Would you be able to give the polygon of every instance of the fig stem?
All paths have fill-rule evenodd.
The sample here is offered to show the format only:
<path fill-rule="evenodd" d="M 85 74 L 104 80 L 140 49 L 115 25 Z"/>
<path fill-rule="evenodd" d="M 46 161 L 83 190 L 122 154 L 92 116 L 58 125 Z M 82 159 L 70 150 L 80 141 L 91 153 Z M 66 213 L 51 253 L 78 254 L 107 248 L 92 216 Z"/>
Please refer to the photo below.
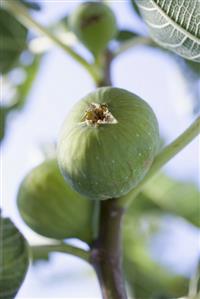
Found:
<path fill-rule="evenodd" d="M 116 199 L 109 199 L 101 202 L 100 212 L 99 227 L 99 232 L 98 237 L 91 246 L 90 261 L 93 266 L 95 270 L 101 287 L 102 295 L 103 299 L 125 299 L 127 298 L 124 281 L 122 267 L 122 246 L 121 229 L 124 211 L 125 210 L 117 205 Z"/>
<path fill-rule="evenodd" d="M 42 245 L 38 245 L 30 246 L 32 257 L 45 254 L 44 255 L 55 252 L 66 253 L 72 255 L 73 255 L 82 259 L 89 263 L 90 258 L 90 254 L 89 251 L 67 244 L 62 243 L 60 244 L 54 244 Z"/>
<path fill-rule="evenodd" d="M 94 65 L 98 68 L 99 68 L 99 73 L 100 73 L 104 74 L 96 80 L 95 81 L 97 87 L 99 87 L 112 86 L 111 75 L 111 65 L 114 57 L 112 52 L 108 49 L 105 50 L 105 51 L 96 61 Z"/>
<path fill-rule="evenodd" d="M 126 195 L 118 199 L 118 204 L 126 209 L 142 190 L 147 182 L 151 179 L 153 175 L 154 175 L 170 160 L 190 143 L 193 139 L 199 135 L 200 131 L 200 115 L 192 124 L 189 128 L 188 128 L 178 137 L 171 143 L 167 146 L 156 156 L 152 165 L 149 171 L 142 181 L 132 190 Z"/>
<path fill-rule="evenodd" d="M 94 201 L 93 211 L 92 232 L 93 235 L 92 236 L 94 240 L 98 237 L 99 229 L 99 223 L 100 207 L 100 202 L 98 201 Z"/>
<path fill-rule="evenodd" d="M 49 39 L 63 50 L 86 69 L 95 81 L 99 80 L 99 76 L 100 76 L 96 67 L 88 62 L 88 61 L 81 56 L 68 45 L 61 40 L 56 36 L 53 34 L 46 28 L 32 17 L 22 3 L 21 5 L 20 2 L 11 0 L 7 1 L 8 0 L 4 0 L 1 2 L 1 6 L 15 16 L 23 25 L 29 29 L 31 29 L 40 34 L 44 35 L 49 38 Z"/>

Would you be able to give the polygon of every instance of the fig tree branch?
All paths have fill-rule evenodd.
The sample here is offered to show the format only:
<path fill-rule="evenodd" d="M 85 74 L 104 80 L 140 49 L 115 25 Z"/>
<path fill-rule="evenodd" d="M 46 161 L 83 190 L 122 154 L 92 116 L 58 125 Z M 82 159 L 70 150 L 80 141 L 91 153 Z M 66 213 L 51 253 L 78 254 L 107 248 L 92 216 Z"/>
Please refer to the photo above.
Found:
<path fill-rule="evenodd" d="M 159 170 L 170 160 L 183 149 L 196 137 L 199 135 L 200 131 L 200 115 L 192 124 L 189 128 L 188 128 L 177 138 L 170 144 L 163 149 L 155 158 L 153 163 L 149 171 L 143 180 L 133 189 L 126 195 L 125 196 L 118 199 L 119 206 L 120 205 L 124 207 L 128 207 L 129 205 L 137 196 L 142 190 L 145 185 L 158 170 Z"/>
<path fill-rule="evenodd" d="M 97 238 L 92 245 L 91 252 L 91 262 L 96 272 L 100 285 L 103 299 L 126 299 L 127 297 L 126 293 L 122 267 L 122 238 L 121 234 L 122 222 L 124 212 L 123 208 L 118 206 L 116 199 L 109 199 L 101 202 L 100 211 L 99 232 Z"/>
<path fill-rule="evenodd" d="M 68 244 L 63 244 L 56 244 L 44 245 L 40 245 L 30 246 L 31 252 L 34 258 L 34 254 L 36 256 L 40 255 L 45 254 L 56 252 L 65 253 L 72 255 L 73 255 L 82 259 L 89 263 L 90 257 L 90 253 L 87 251 L 82 249 Z"/>
<path fill-rule="evenodd" d="M 26 8 L 21 4 L 17 1 L 9 0 L 10 1 L 4 0 L 1 2 L 1 6 L 11 13 L 12 14 L 25 26 L 29 29 L 31 29 L 38 33 L 43 35 L 47 37 L 54 43 L 58 46 L 68 54 L 75 60 L 85 68 L 94 79 L 96 81 L 98 80 L 99 76 L 98 72 L 94 66 L 88 62 L 68 45 L 61 40 L 56 36 L 52 34 L 49 30 L 42 25 L 31 16 Z"/>

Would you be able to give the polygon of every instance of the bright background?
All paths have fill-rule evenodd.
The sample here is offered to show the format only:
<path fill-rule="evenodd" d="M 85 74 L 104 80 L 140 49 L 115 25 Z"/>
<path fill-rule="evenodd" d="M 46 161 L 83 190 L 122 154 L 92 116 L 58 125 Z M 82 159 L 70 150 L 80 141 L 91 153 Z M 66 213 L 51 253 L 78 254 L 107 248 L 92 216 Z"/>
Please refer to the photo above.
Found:
<path fill-rule="evenodd" d="M 16 195 L 19 184 L 26 173 L 43 159 L 41 148 L 56 141 L 60 127 L 66 115 L 74 103 L 80 99 L 86 94 L 94 89 L 94 85 L 87 73 L 81 67 L 62 51 L 55 47 L 44 57 L 40 71 L 30 94 L 28 103 L 20 114 L 16 114 L 11 122 L 1 150 L 2 175 L 1 205 L 6 215 L 9 215 L 20 228 L 31 243 L 40 243 L 39 237 L 25 226 L 20 218 L 16 208 Z M 136 47 L 122 55 L 114 61 L 112 68 L 113 86 L 124 88 L 133 92 L 145 99 L 153 108 L 158 118 L 160 125 L 160 131 L 166 142 L 170 142 L 186 128 L 190 125 L 194 117 L 192 113 L 193 106 L 192 97 L 185 85 L 185 79 L 179 68 L 168 56 L 144 47 Z M 29 299 L 34 298 L 100 298 L 100 291 L 94 274 L 88 265 L 76 258 L 59 254 L 54 254 L 50 263 L 41 262 L 34 267 L 30 267 L 27 277 L 17 297 Z M 177 221 L 167 218 L 168 227 L 163 238 L 155 241 L 152 255 L 178 273 L 191 274 L 193 270 L 200 252 L 200 243 L 199 232 L 184 222 Z M 197 138 L 171 161 L 165 168 L 169 174 L 182 180 L 198 183 L 199 175 L 198 153 L 199 147 Z M 42 13 L 34 13 L 34 17 L 47 26 L 61 17 L 69 14 L 78 3 L 78 1 L 49 1 L 41 0 L 43 8 Z M 119 27 L 133 29 L 144 32 L 145 27 L 134 14 L 129 1 L 109 1 L 117 17 Z M 81 47 L 80 51 L 85 52 Z"/>

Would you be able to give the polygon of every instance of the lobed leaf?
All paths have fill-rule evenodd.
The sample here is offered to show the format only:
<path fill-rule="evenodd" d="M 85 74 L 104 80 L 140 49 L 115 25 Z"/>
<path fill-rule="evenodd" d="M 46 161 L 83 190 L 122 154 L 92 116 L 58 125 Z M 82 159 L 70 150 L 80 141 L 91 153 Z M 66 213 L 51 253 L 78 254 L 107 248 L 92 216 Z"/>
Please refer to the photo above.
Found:
<path fill-rule="evenodd" d="M 162 46 L 182 56 L 187 59 L 195 61 L 200 62 L 200 0 L 173 0 L 169 1 L 165 0 L 135 0 L 145 21 L 149 28 L 150 34 L 155 41 Z"/>

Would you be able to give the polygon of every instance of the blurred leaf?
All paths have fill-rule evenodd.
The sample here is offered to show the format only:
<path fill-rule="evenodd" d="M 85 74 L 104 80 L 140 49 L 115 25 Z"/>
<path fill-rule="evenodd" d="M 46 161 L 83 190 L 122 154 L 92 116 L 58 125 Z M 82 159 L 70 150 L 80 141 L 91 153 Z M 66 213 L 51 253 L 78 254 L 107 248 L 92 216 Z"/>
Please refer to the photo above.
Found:
<path fill-rule="evenodd" d="M 200 203 L 200 193 L 198 189 L 194 184 L 190 183 L 183 182 L 179 182 L 168 177 L 163 174 L 159 174 L 152 179 L 145 187 L 143 194 L 147 196 L 152 202 L 165 212 L 169 212 L 175 214 L 184 218 L 191 223 L 196 226 L 200 227 L 199 207 Z"/>
<path fill-rule="evenodd" d="M 150 1 L 146 0 L 135 0 L 145 21 L 149 28 L 150 34 L 155 41 L 162 46 L 188 59 L 195 61 L 200 62 L 200 32 L 198 29 L 199 25 L 197 21 L 200 14 L 200 2 L 197 0 L 190 0 L 186 6 L 186 1 L 182 1 L 177 4 L 177 0 L 173 0 L 169 2 L 160 0 L 154 0 Z"/>
<path fill-rule="evenodd" d="M 39 3 L 35 1 L 24 0 L 20 0 L 20 2 L 22 2 L 27 8 L 32 9 L 38 11 L 42 10 L 41 9 L 41 7 Z"/>
<path fill-rule="evenodd" d="M 0 299 L 13 299 L 18 291 L 24 279 L 25 275 L 27 271 L 29 261 L 28 260 L 28 246 L 23 236 L 22 235 L 9 218 L 3 218 L 0 213 L 0 258 L 1 256 L 0 263 Z"/>
<path fill-rule="evenodd" d="M 6 119 L 8 111 L 8 109 L 7 108 L 0 105 L 0 143 L 1 141 L 4 137 L 5 135 Z"/>
<path fill-rule="evenodd" d="M 189 296 L 190 298 L 194 298 L 195 299 L 199 292 L 199 296 L 200 294 L 200 258 L 197 264 L 196 268 L 190 280 L 189 289 Z"/>
<path fill-rule="evenodd" d="M 141 16 L 141 14 L 139 9 L 137 5 L 135 0 L 131 0 L 132 5 L 136 13 L 140 18 Z"/>
<path fill-rule="evenodd" d="M 152 260 L 148 247 L 149 242 L 155 233 L 159 232 L 160 220 L 161 219 L 159 214 L 147 213 L 140 215 L 135 214 L 134 208 L 128 210 L 128 213 L 125 218 L 124 229 L 124 258 L 125 274 L 131 290 L 135 297 L 133 297 L 138 299 L 163 298 L 173 298 L 181 296 L 187 293 L 188 287 L 188 280 L 180 276 L 174 274 L 167 270 L 156 262 Z"/>
<path fill-rule="evenodd" d="M 179 66 L 180 68 L 184 79 L 189 93 L 191 94 L 193 102 L 194 102 L 193 107 L 193 109 L 194 113 L 198 113 L 200 110 L 200 84 L 199 86 L 200 80 L 200 63 L 199 63 L 185 59 L 181 58 L 183 57 L 178 57 L 177 55 L 173 55 L 173 57 Z"/>
<path fill-rule="evenodd" d="M 25 104 L 27 100 L 27 96 L 28 96 L 33 84 L 35 79 L 36 79 L 41 63 L 42 57 L 41 55 L 35 55 L 31 64 L 29 65 L 21 65 L 22 68 L 25 73 L 25 79 L 23 83 L 17 86 L 17 96 L 15 102 L 15 103 L 13 106 L 14 109 L 22 109 Z"/>
<path fill-rule="evenodd" d="M 0 73 L 7 73 L 14 66 L 23 50 L 27 47 L 26 43 L 27 35 L 27 29 L 22 25 L 12 16 L 6 11 L 2 9 L 0 9 L 0 34 L 1 38 L 0 49 Z"/>
<path fill-rule="evenodd" d="M 22 64 L 19 66 L 23 71 L 25 76 L 25 80 L 20 84 L 16 86 L 15 85 L 16 91 L 16 95 L 11 104 L 7 106 L 0 105 L 0 117 L 1 115 L 0 124 L 0 144 L 3 139 L 5 135 L 7 126 L 7 118 L 9 114 L 17 110 L 19 110 L 18 111 L 22 109 L 26 103 L 29 94 L 35 79 L 38 73 L 41 63 L 42 57 L 41 55 L 37 55 L 33 57 L 33 59 L 32 63 L 27 65 Z"/>
<path fill-rule="evenodd" d="M 161 173 L 158 174 L 158 175 L 151 179 L 144 189 L 142 193 L 135 199 L 130 207 L 129 206 L 130 213 L 134 213 L 136 215 L 141 215 L 148 212 L 159 213 L 170 213 L 178 216 L 183 218 L 199 228 L 200 224 L 200 220 L 198 212 L 198 208 L 200 204 L 200 192 L 196 186 L 192 183 L 185 182 L 181 182 L 171 178 Z"/>
<path fill-rule="evenodd" d="M 128 30 L 120 30 L 116 38 L 117 41 L 122 42 L 123 42 L 138 36 L 138 34 L 132 31 Z"/>
<path fill-rule="evenodd" d="M 187 60 L 185 58 L 185 62 L 190 69 L 198 76 L 198 79 L 200 79 L 200 63 L 194 62 L 195 61 Z"/>
<path fill-rule="evenodd" d="M 137 299 L 164 298 L 175 298 L 183 296 L 187 294 L 189 281 L 181 276 L 177 276 L 164 268 L 151 258 L 151 254 L 148 246 L 153 236 L 159 232 L 160 228 L 160 222 L 164 213 L 171 213 L 183 217 L 195 225 L 200 226 L 200 222 L 198 210 L 200 197 L 200 193 L 194 184 L 179 182 L 163 174 L 159 174 L 146 185 L 144 190 L 133 202 L 129 208 L 125 217 L 124 226 L 124 261 L 127 280 L 132 291 Z"/>

